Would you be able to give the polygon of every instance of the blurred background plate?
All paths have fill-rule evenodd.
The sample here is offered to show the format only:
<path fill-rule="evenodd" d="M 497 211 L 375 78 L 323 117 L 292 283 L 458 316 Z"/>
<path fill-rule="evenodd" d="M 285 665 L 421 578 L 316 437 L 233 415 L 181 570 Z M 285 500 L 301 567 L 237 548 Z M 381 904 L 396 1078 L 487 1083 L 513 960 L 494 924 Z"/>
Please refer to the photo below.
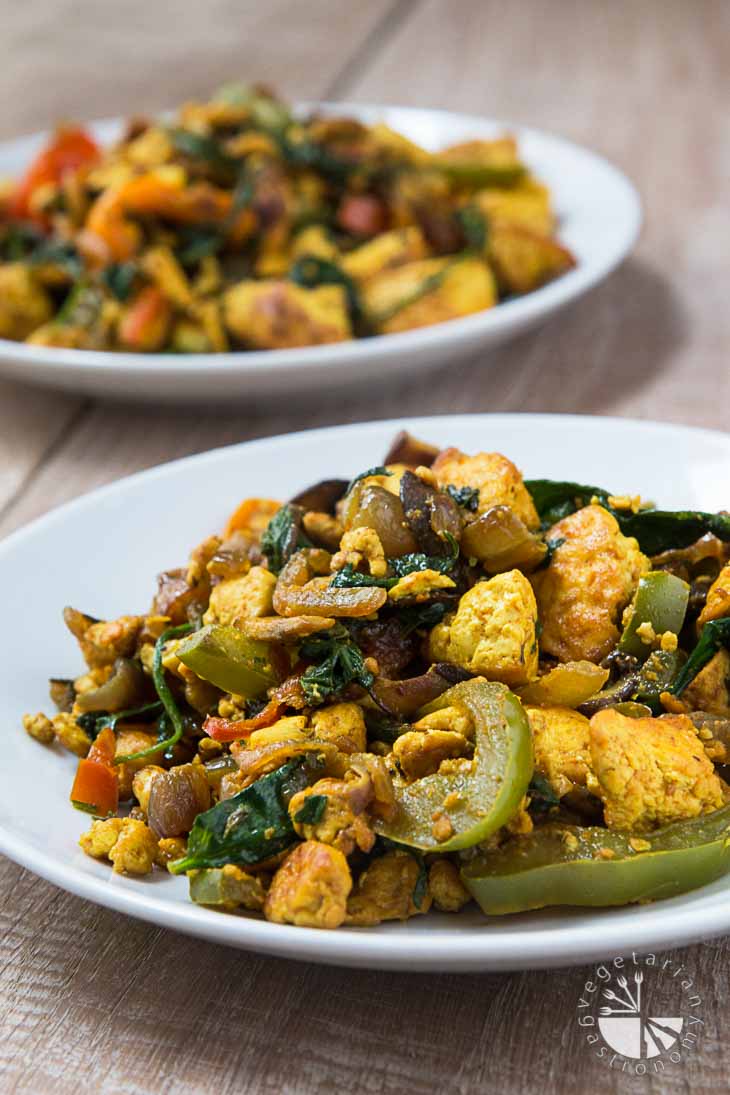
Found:
<path fill-rule="evenodd" d="M 505 122 L 443 111 L 344 103 L 301 103 L 298 110 L 355 116 L 367 124 L 380 120 L 431 150 L 468 139 L 492 138 L 507 130 L 517 135 L 521 156 L 528 166 L 551 190 L 559 221 L 559 239 L 576 255 L 577 267 L 541 289 L 481 313 L 408 332 L 321 346 L 280 350 L 191 355 L 115 353 L 34 346 L 0 339 L 0 375 L 63 389 L 127 399 L 213 402 L 239 397 L 259 397 L 313 389 L 324 384 L 330 390 L 437 367 L 481 349 L 487 350 L 538 324 L 604 279 L 632 249 L 641 224 L 641 205 L 635 188 L 621 172 L 593 152 L 555 136 Z M 0 143 L 0 177 L 19 175 L 43 144 L 44 134 Z M 102 143 L 110 143 L 122 133 L 122 120 L 93 123 L 89 128 Z"/>
<path fill-rule="evenodd" d="M 271 924 L 252 916 L 227 915 L 190 903 L 186 880 L 158 871 L 144 879 L 113 875 L 109 867 L 83 854 L 76 843 L 90 818 L 71 809 L 68 799 L 76 760 L 71 754 L 41 746 L 22 731 L 21 716 L 48 707 L 47 678 L 78 674 L 79 654 L 60 617 L 63 604 L 106 618 L 146 609 L 159 571 L 184 562 L 191 547 L 222 527 L 229 512 L 247 494 L 284 498 L 333 472 L 348 477 L 380 461 L 400 427 L 441 446 L 456 444 L 466 451 L 499 450 L 514 459 L 528 477 L 580 478 L 620 493 L 640 493 L 670 507 L 720 508 L 727 502 L 730 437 L 719 433 L 624 419 L 539 415 L 473 415 L 387 421 L 297 433 L 247 443 L 180 460 L 122 480 L 52 512 L 0 543 L 0 566 L 12 579 L 3 590 L 6 626 L 0 634 L 3 681 L 0 711 L 7 746 L 0 769 L 0 852 L 66 890 L 114 910 L 205 939 L 270 954 L 332 964 L 396 970 L 470 971 L 533 968 L 583 963 L 611 955 L 673 947 L 730 930 L 730 877 L 664 902 L 613 909 L 563 909 L 486 919 L 472 905 L 457 916 L 433 914 L 375 928 L 326 931 Z"/>

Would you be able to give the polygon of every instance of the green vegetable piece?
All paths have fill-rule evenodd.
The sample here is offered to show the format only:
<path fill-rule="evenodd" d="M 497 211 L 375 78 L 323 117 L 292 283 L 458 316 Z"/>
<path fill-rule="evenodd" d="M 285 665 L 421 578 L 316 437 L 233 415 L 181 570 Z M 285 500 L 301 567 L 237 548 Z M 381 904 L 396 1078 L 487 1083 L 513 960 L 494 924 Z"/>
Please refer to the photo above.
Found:
<path fill-rule="evenodd" d="M 191 900 L 195 903 L 208 906 L 216 906 L 231 910 L 243 905 L 249 908 L 261 907 L 265 894 L 260 881 L 256 878 L 247 875 L 242 878 L 236 877 L 222 868 L 206 868 L 191 871 L 189 875 L 189 893 Z"/>
<path fill-rule="evenodd" d="M 651 653 L 638 672 L 636 678 L 635 687 L 631 697 L 633 701 L 650 707 L 655 714 L 660 714 L 663 710 L 660 700 L 661 692 L 670 691 L 685 658 L 681 651 L 668 651 L 656 650 Z"/>
<path fill-rule="evenodd" d="M 294 821 L 298 824 L 316 825 L 322 818 L 326 809 L 328 796 L 319 794 L 315 794 L 307 797 L 303 805 L 294 816 Z"/>
<path fill-rule="evenodd" d="M 227 692 L 231 692 L 246 698 L 255 698 L 261 695 L 270 687 L 278 683 L 280 678 L 272 663 L 269 644 L 247 638 L 237 629 L 231 626 L 209 625 L 195 632 L 177 648 L 175 653 L 184 664 L 200 677 Z"/>
<path fill-rule="evenodd" d="M 136 276 L 140 272 L 136 263 L 130 261 L 121 263 L 113 263 L 103 269 L 101 276 L 102 281 L 117 300 L 124 302 L 129 298 Z"/>
<path fill-rule="evenodd" d="M 730 868 L 730 805 L 710 814 L 672 824 L 640 837 L 650 844 L 649 850 L 636 851 L 632 844 L 636 835 L 597 827 L 580 827 L 549 824 L 511 840 L 497 850 L 481 854 L 462 869 L 461 878 L 486 915 L 500 915 L 559 905 L 602 907 L 670 897 L 704 885 L 724 875 Z M 613 853 L 613 858 L 603 858 L 605 849 Z"/>
<path fill-rule="evenodd" d="M 102 730 L 108 727 L 115 730 L 119 722 L 133 717 L 138 721 L 146 721 L 145 716 L 156 717 L 163 711 L 162 701 L 157 700 L 138 707 L 117 712 L 111 714 L 104 712 L 88 712 L 79 716 L 75 721 L 94 741 Z"/>
<path fill-rule="evenodd" d="M 417 848 L 424 852 L 446 852 L 470 847 L 484 840 L 514 816 L 527 789 L 533 772 L 532 740 L 528 721 L 518 699 L 503 685 L 476 678 L 456 685 L 423 710 L 428 712 L 451 706 L 462 706 L 471 715 L 475 726 L 475 750 L 473 760 L 464 760 L 462 770 L 429 775 L 410 783 L 395 781 L 396 814 L 392 820 L 376 822 L 379 833 L 398 843 Z M 433 836 L 434 814 L 437 818 L 443 812 L 451 823 L 453 835 L 441 843 Z"/>
<path fill-rule="evenodd" d="M 295 516 L 295 509 L 287 503 L 279 509 L 270 521 L 262 536 L 261 543 L 261 550 L 266 556 L 269 569 L 274 573 L 278 574 L 290 557 L 300 548 L 311 547 L 311 543 L 301 531 Z"/>
<path fill-rule="evenodd" d="M 649 623 L 657 639 L 666 631 L 678 635 L 682 629 L 689 597 L 689 584 L 667 571 L 654 571 L 641 578 L 630 609 L 631 614 L 625 626 L 618 645 L 620 650 L 644 661 L 652 649 L 652 642 L 645 642 L 637 632 L 642 625 Z"/>
<path fill-rule="evenodd" d="M 335 573 L 330 583 L 330 588 L 376 587 L 390 589 L 397 583 L 398 578 L 379 578 L 357 571 L 351 563 L 347 563 L 343 568 Z"/>
<path fill-rule="evenodd" d="M 717 652 L 720 648 L 730 646 L 730 617 L 721 617 L 704 624 L 699 640 L 682 670 L 677 676 L 669 690 L 677 696 L 681 695 L 691 682 Z"/>
<path fill-rule="evenodd" d="M 429 556 L 422 552 L 412 553 L 396 558 L 388 560 L 389 566 L 398 578 L 403 577 L 412 573 L 428 569 L 437 571 L 445 575 L 454 568 L 459 556 L 459 545 L 450 533 L 445 533 L 445 543 L 448 547 L 449 553 L 443 556 Z"/>
<path fill-rule="evenodd" d="M 436 160 L 429 163 L 429 167 L 440 172 L 453 182 L 459 185 L 478 188 L 487 187 L 499 187 L 508 188 L 513 186 L 523 178 L 526 170 L 522 164 L 499 165 L 478 163 L 440 161 Z"/>
<path fill-rule="evenodd" d="M 709 531 L 724 542 L 730 541 L 730 515 L 708 513 L 700 511 L 665 511 L 653 509 L 642 510 L 637 513 L 612 508 L 609 502 L 611 493 L 600 488 L 569 482 L 545 480 L 525 480 L 526 485 L 545 529 L 564 517 L 589 504 L 594 499 L 611 512 L 616 519 L 624 535 L 636 537 L 643 552 L 649 555 L 656 555 L 666 550 L 687 547 Z"/>
<path fill-rule="evenodd" d="M 187 635 L 193 628 L 193 624 L 184 624 L 165 630 L 158 639 L 155 645 L 153 660 L 153 681 L 160 701 L 164 709 L 160 716 L 159 724 L 159 736 L 156 744 L 135 752 L 115 757 L 113 763 L 118 764 L 166 752 L 182 738 L 185 728 L 185 723 L 166 680 L 162 660 L 165 644 L 171 639 Z M 172 732 L 168 737 L 165 732 L 168 723 L 172 725 Z"/>
<path fill-rule="evenodd" d="M 260 863 L 288 849 L 297 839 L 288 811 L 288 802 L 294 794 L 308 785 L 310 769 L 302 758 L 296 758 L 275 771 L 261 777 L 248 787 L 197 816 L 189 836 L 187 855 L 169 864 L 169 870 L 175 875 L 199 868 L 222 867 L 229 863 L 245 866 Z"/>
<path fill-rule="evenodd" d="M 478 509 L 479 497 L 479 489 L 468 486 L 458 488 L 452 485 L 448 485 L 445 490 L 459 506 L 470 512 L 474 512 Z"/>
<path fill-rule="evenodd" d="M 478 253 L 482 252 L 486 245 L 488 233 L 487 220 L 477 205 L 470 204 L 457 211 L 456 217 L 462 231 L 467 246 Z"/>
<path fill-rule="evenodd" d="M 323 285 L 341 285 L 345 291 L 350 317 L 355 326 L 361 325 L 364 319 L 359 290 L 354 282 L 337 264 L 314 255 L 303 255 L 294 263 L 289 272 L 288 277 L 294 283 L 307 288 L 312 288 Z"/>
<path fill-rule="evenodd" d="M 535 815 L 543 815 L 547 813 L 553 808 L 559 805 L 560 799 L 553 789 L 549 781 L 539 773 L 535 773 L 528 787 L 528 794 L 530 798 L 529 811 Z"/>
<path fill-rule="evenodd" d="M 192 159 L 199 160 L 207 163 L 228 180 L 235 178 L 238 169 L 239 163 L 236 159 L 226 154 L 221 145 L 214 137 L 199 134 L 183 128 L 174 128 L 169 131 L 169 136 L 175 150 Z"/>
<path fill-rule="evenodd" d="M 309 666 L 299 680 L 308 702 L 313 705 L 321 704 L 325 699 L 342 691 L 349 684 L 354 682 L 369 690 L 374 680 L 373 674 L 366 669 L 362 652 L 344 625 L 339 624 L 326 632 L 306 639 L 300 646 L 300 652 L 304 657 L 314 659 L 316 664 Z"/>

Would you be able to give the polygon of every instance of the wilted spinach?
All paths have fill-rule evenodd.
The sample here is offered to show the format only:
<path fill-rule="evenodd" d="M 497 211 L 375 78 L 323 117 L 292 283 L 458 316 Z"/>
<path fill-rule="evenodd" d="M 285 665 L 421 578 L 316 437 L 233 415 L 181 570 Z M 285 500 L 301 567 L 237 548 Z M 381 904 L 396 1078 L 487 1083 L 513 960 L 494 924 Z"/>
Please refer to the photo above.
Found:
<path fill-rule="evenodd" d="M 445 490 L 459 506 L 470 512 L 476 512 L 479 502 L 479 489 L 469 486 L 457 487 L 453 485 L 448 485 Z"/>
<path fill-rule="evenodd" d="M 375 676 L 365 667 L 363 654 L 344 625 L 338 624 L 327 632 L 307 638 L 300 646 L 300 652 L 305 658 L 313 660 L 314 664 L 307 668 L 299 681 L 309 704 L 320 704 L 330 696 L 340 693 L 348 684 L 355 682 L 367 689 L 371 687 Z"/>
<path fill-rule="evenodd" d="M 301 531 L 297 517 L 297 512 L 292 505 L 286 504 L 280 508 L 270 521 L 262 536 L 261 543 L 261 549 L 267 559 L 269 569 L 273 572 L 278 574 L 290 557 L 300 548 L 311 547 L 311 543 Z"/>
<path fill-rule="evenodd" d="M 293 795 L 308 785 L 310 767 L 300 756 L 275 771 L 263 776 L 242 791 L 222 801 L 196 818 L 189 836 L 187 854 L 169 865 L 171 873 L 180 874 L 193 869 L 225 866 L 229 864 L 253 865 L 279 854 L 291 846 L 297 839 L 288 811 L 288 803 Z"/>

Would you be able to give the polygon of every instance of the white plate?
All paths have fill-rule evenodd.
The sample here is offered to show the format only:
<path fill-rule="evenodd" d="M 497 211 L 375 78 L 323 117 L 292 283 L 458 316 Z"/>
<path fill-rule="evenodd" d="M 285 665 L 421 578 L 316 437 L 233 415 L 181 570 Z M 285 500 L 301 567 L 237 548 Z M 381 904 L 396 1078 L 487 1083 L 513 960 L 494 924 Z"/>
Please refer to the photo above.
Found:
<path fill-rule="evenodd" d="M 326 383 L 329 389 L 437 366 L 481 348 L 494 347 L 548 317 L 602 280 L 632 250 L 641 222 L 641 204 L 632 184 L 604 159 L 561 138 L 502 122 L 442 111 L 346 104 L 300 104 L 300 111 L 315 107 L 325 112 L 350 114 L 370 123 L 381 120 L 432 150 L 469 138 L 492 137 L 508 130 L 516 134 L 526 163 L 551 189 L 560 221 L 559 237 L 575 254 L 578 267 L 538 291 L 481 313 L 410 332 L 330 345 L 285 350 L 189 355 L 115 353 L 48 348 L 0 340 L 0 374 L 51 386 L 113 397 L 152 399 L 209 401 L 310 389 Z M 19 174 L 42 144 L 43 134 L 0 144 L 0 177 Z M 90 128 L 104 144 L 116 139 L 122 130 L 121 120 L 94 123 Z"/>
<path fill-rule="evenodd" d="M 78 675 L 80 654 L 61 622 L 61 608 L 67 603 L 104 618 L 147 609 L 158 571 L 185 562 L 189 548 L 221 525 L 240 498 L 252 493 L 284 498 L 324 476 L 353 474 L 380 461 L 395 431 L 404 426 L 425 439 L 470 450 L 499 450 L 511 456 L 529 477 L 577 478 L 622 493 L 640 493 L 668 505 L 721 509 L 727 504 L 730 438 L 720 433 L 618 419 L 533 415 L 440 417 L 354 425 L 256 441 L 177 461 L 94 492 L 47 515 L 0 544 L 4 617 L 0 647 L 3 684 L 0 706 L 6 742 L 0 774 L 0 851 L 68 891 L 103 905 L 189 934 L 263 952 L 342 965 L 431 970 L 509 969 L 579 963 L 617 953 L 677 945 L 730 930 L 730 879 L 655 905 L 603 911 L 554 911 L 487 920 L 474 910 L 453 917 L 435 915 L 372 929 L 341 929 L 331 932 L 275 925 L 257 919 L 218 913 L 189 903 L 186 881 L 160 872 L 141 880 L 112 875 L 108 867 L 85 856 L 76 844 L 89 819 L 70 808 L 68 797 L 76 761 L 66 752 L 47 749 L 30 739 L 20 726 L 23 711 L 48 710 L 47 677 Z"/>

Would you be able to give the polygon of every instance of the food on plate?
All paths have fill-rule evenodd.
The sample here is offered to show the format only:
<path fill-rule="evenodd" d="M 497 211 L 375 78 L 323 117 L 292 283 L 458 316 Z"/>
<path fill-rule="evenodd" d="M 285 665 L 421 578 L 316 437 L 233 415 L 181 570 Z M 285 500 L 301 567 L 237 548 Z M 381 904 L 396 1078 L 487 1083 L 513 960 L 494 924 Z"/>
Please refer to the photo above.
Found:
<path fill-rule="evenodd" d="M 277 923 L 324 928 L 370 926 L 436 911 L 456 912 L 474 900 L 488 916 L 558 905 L 618 905 L 670 896 L 712 881 L 730 868 L 730 691 L 730 515 L 663 511 L 634 497 L 579 483 L 524 478 L 506 454 L 440 449 L 401 433 L 380 464 L 345 480 L 332 476 L 282 502 L 261 496 L 243 499 L 222 528 L 193 548 L 187 564 L 161 573 L 149 611 L 102 620 L 68 607 L 63 615 L 87 666 L 76 679 L 53 679 L 49 690 L 58 713 L 25 715 L 25 731 L 46 747 L 56 742 L 78 758 L 69 799 L 94 817 L 79 843 L 85 852 L 121 874 L 140 877 L 162 869 L 187 878 L 193 902 L 224 911 L 251 911 Z"/>
<path fill-rule="evenodd" d="M 187 102 L 173 120 L 130 119 L 121 140 L 105 149 L 82 126 L 61 125 L 19 179 L 0 187 L 0 337 L 50 347 L 152 353 L 212 353 L 311 346 L 410 330 L 483 311 L 514 295 L 529 293 L 574 267 L 575 259 L 559 241 L 550 193 L 523 162 L 514 136 L 463 142 L 439 151 L 427 151 L 381 122 L 368 125 L 350 117 L 314 113 L 301 118 L 266 88 L 228 85 L 207 102 Z"/>

